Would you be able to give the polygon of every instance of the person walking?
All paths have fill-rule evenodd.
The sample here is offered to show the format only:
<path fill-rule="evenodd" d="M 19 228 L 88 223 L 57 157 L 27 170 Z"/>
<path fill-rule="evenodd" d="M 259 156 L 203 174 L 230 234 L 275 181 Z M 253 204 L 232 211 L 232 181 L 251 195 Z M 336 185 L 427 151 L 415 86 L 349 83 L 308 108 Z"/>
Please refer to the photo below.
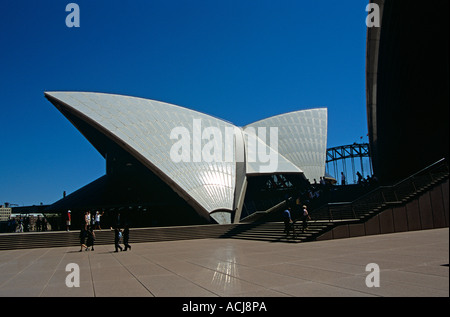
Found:
<path fill-rule="evenodd" d="M 307 227 L 307 221 L 311 219 L 310 215 L 309 217 L 309 211 L 308 213 L 307 206 L 305 205 L 303 205 L 303 212 L 302 216 L 303 218 L 302 229 L 302 233 L 304 232 Z"/>
<path fill-rule="evenodd" d="M 83 217 L 83 222 L 84 230 L 87 230 L 87 227 L 89 223 L 88 215 L 88 211 L 85 211 Z"/>
<path fill-rule="evenodd" d="M 287 238 L 292 227 L 293 230 L 293 222 L 291 216 L 291 207 L 289 207 L 283 212 L 284 224 L 284 233 L 286 233 Z M 295 234 L 295 232 L 292 233 Z"/>
<path fill-rule="evenodd" d="M 101 215 L 99 211 L 96 211 L 95 218 L 95 229 L 101 230 L 100 221 L 102 215 L 103 217 L 103 213 L 102 211 Z"/>
<path fill-rule="evenodd" d="M 68 210 L 67 213 L 66 226 L 66 230 L 68 231 L 70 230 L 71 222 L 71 210 Z"/>
<path fill-rule="evenodd" d="M 86 242 L 87 234 L 87 230 L 84 229 L 84 226 L 80 231 L 79 237 L 80 241 L 80 248 L 79 252 L 81 252 L 83 249 L 87 250 Z"/>
<path fill-rule="evenodd" d="M 48 223 L 46 218 L 44 217 L 46 216 L 43 216 L 41 224 L 42 229 L 43 233 L 45 231 L 47 231 L 48 227 L 47 228 Z"/>
<path fill-rule="evenodd" d="M 343 172 L 341 172 L 341 185 L 346 185 L 346 178 Z"/>
<path fill-rule="evenodd" d="M 363 178 L 360 172 L 359 171 L 355 174 L 357 174 L 357 179 L 358 177 L 357 184 L 359 185 L 363 185 Z"/>
<path fill-rule="evenodd" d="M 40 215 L 37 216 L 36 225 L 36 231 L 40 232 L 41 230 L 42 220 L 41 222 Z"/>
<path fill-rule="evenodd" d="M 92 212 L 88 211 L 86 213 L 86 220 L 85 227 L 87 231 L 88 227 L 89 226 L 91 225 L 91 213 Z"/>
<path fill-rule="evenodd" d="M 123 231 L 123 241 L 124 247 L 125 245 L 124 251 L 128 251 L 126 250 L 129 249 L 131 250 L 131 247 L 128 242 L 129 240 L 129 226 L 130 225 L 126 224 Z"/>
<path fill-rule="evenodd" d="M 87 249 L 91 248 L 90 250 L 94 251 L 95 234 L 93 228 L 93 226 L 91 226 L 88 228 L 87 235 L 87 240 L 86 245 Z"/>
<path fill-rule="evenodd" d="M 23 231 L 23 222 L 21 217 L 19 217 L 18 223 L 17 225 L 16 232 L 22 233 Z"/>
<path fill-rule="evenodd" d="M 118 250 L 119 248 L 122 252 L 123 250 L 119 243 L 120 243 L 120 239 L 122 238 L 122 233 L 121 231 L 117 226 L 114 231 L 115 243 L 115 251 L 113 252 L 118 252 Z"/>

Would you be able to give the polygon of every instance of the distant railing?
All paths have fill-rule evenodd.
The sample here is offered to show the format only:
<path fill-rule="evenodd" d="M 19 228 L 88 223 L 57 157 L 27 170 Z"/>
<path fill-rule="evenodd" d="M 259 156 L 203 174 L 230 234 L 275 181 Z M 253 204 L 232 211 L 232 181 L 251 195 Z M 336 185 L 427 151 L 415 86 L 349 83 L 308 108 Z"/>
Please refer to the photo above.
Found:
<path fill-rule="evenodd" d="M 419 193 L 430 186 L 433 182 L 441 180 L 449 175 L 449 167 L 446 159 L 441 159 L 411 176 L 392 186 L 380 186 L 372 191 L 351 202 L 330 203 L 318 208 L 310 213 L 313 220 L 331 220 L 329 221 L 341 220 L 360 219 L 378 208 L 382 208 L 389 204 L 396 204 L 405 202 L 414 195 Z"/>
<path fill-rule="evenodd" d="M 245 217 L 240 220 L 241 223 L 247 223 L 256 221 L 265 216 L 278 211 L 283 208 L 285 208 L 287 204 L 286 200 L 285 200 L 281 202 L 280 202 L 264 211 L 257 211 Z"/>

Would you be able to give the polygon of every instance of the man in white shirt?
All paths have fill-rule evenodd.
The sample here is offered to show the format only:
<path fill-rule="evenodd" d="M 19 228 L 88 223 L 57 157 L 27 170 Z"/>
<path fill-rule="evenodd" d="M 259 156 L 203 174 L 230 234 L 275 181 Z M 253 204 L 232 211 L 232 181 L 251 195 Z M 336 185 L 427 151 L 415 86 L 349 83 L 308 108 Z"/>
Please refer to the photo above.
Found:
<path fill-rule="evenodd" d="M 103 214 L 103 211 L 101 215 L 99 211 L 96 211 L 95 218 L 95 229 L 97 229 L 101 230 L 100 223 L 100 219 Z"/>

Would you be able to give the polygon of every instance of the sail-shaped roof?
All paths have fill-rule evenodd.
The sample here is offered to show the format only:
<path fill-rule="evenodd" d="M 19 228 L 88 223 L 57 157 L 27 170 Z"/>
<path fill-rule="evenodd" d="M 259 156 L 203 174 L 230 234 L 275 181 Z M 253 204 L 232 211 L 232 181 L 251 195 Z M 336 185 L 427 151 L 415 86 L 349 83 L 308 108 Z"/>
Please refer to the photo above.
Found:
<path fill-rule="evenodd" d="M 263 127 L 269 128 L 274 127 L 278 127 L 278 153 L 304 172 L 306 178 L 312 182 L 314 179 L 319 180 L 320 176 L 324 176 L 325 170 L 327 139 L 327 108 L 316 108 L 288 113 L 272 117 L 248 125 L 244 128 L 254 127 L 255 129 Z"/>
<path fill-rule="evenodd" d="M 83 133 L 73 119 L 88 125 L 116 144 L 134 157 L 166 183 L 201 214 L 210 215 L 215 219 L 228 219 L 223 221 L 230 222 L 230 216 L 223 217 L 219 213 L 233 212 L 241 205 L 245 192 L 243 185 L 247 177 L 260 174 L 284 174 L 288 173 L 305 174 L 309 179 L 324 175 L 326 149 L 327 113 L 325 108 L 299 111 L 262 120 L 241 128 L 228 122 L 200 112 L 168 103 L 136 97 L 102 93 L 82 92 L 46 92 L 45 96 Z M 108 150 L 87 133 L 85 135 L 102 155 L 106 156 Z"/>

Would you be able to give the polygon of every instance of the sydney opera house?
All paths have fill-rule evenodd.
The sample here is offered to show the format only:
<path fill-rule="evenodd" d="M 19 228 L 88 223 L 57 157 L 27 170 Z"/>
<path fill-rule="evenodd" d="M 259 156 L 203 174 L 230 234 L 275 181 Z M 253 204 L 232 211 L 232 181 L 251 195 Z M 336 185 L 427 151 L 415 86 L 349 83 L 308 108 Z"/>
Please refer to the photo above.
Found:
<path fill-rule="evenodd" d="M 264 210 L 284 200 L 287 195 L 300 190 L 325 174 L 327 132 L 327 108 L 304 110 L 276 116 L 241 127 L 215 117 L 172 104 L 141 98 L 119 95 L 84 92 L 46 92 L 45 96 L 89 141 L 106 160 L 106 175 L 78 190 L 50 206 L 51 211 L 63 213 L 70 208 L 75 220 L 80 219 L 83 211 L 103 210 L 111 223 L 120 215 L 137 226 L 200 224 L 211 223 L 235 223 L 259 210 Z"/>
<path fill-rule="evenodd" d="M 327 133 L 327 109 L 313 109 L 284 114 L 239 127 L 220 119 L 182 107 L 152 100 L 107 94 L 78 92 L 48 92 L 44 95 L 90 142 L 106 160 L 106 175 L 51 205 L 48 210 L 60 213 L 70 210 L 80 212 L 90 209 L 103 210 L 107 217 L 127 216 L 136 225 L 178 225 L 208 223 L 236 223 L 258 210 L 266 210 L 289 195 L 300 191 L 325 173 Z M 405 5 L 402 1 L 382 0 L 371 0 L 380 10 L 380 26 L 367 28 L 366 71 L 366 105 L 371 159 L 374 173 L 382 184 L 393 184 L 443 158 L 449 159 L 449 41 L 449 0 L 438 0 L 430 2 L 410 1 Z"/>

